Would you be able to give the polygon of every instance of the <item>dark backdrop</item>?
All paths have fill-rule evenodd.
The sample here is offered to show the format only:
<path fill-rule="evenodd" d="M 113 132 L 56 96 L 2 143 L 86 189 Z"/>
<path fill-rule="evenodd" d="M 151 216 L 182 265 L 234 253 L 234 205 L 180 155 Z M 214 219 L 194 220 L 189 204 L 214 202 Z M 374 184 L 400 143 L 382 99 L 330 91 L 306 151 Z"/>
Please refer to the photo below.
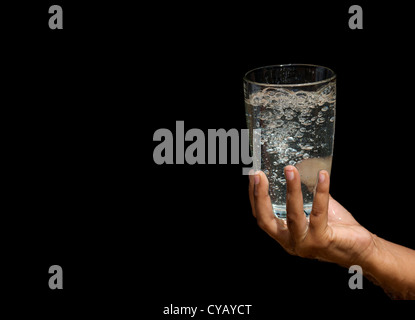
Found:
<path fill-rule="evenodd" d="M 162 315 L 163 307 L 168 305 L 206 307 L 210 304 L 253 304 L 251 319 L 277 318 L 284 309 L 298 312 L 329 305 L 348 307 L 363 301 L 390 302 L 382 290 L 365 279 L 363 290 L 349 290 L 347 269 L 334 265 L 290 256 L 256 226 L 248 200 L 248 178 L 241 174 L 242 165 L 156 165 L 153 160 L 153 134 L 159 127 L 175 131 L 175 121 L 184 120 L 185 128 L 216 129 L 245 128 L 242 77 L 249 69 L 265 65 L 288 63 L 311 63 L 329 67 L 337 73 L 337 110 L 331 193 L 367 229 L 386 239 L 414 248 L 412 200 L 412 91 L 411 36 L 413 32 L 408 6 L 396 3 L 386 6 L 347 1 L 335 4 L 287 2 L 245 2 L 233 5 L 202 3 L 138 4 L 134 6 L 125 2 L 100 2 L 80 3 L 58 1 L 54 2 L 23 4 L 17 9 L 25 18 L 3 30 L 7 39 L 5 67 L 11 67 L 3 93 L 12 97 L 7 104 L 5 143 L 12 149 L 3 156 L 11 162 L 6 171 L 11 176 L 6 195 L 11 204 L 7 212 L 12 232 L 9 265 L 12 276 L 19 266 L 22 281 L 15 298 L 27 297 L 31 310 L 40 307 L 44 315 L 111 313 L 147 314 L 146 319 L 168 318 Z M 64 30 L 49 30 L 47 8 L 59 2 L 64 10 Z M 48 288 L 48 267 L 54 264 L 62 265 L 64 272 L 64 290 L 53 291 Z M 363 7 L 364 30 L 350 30 L 348 9 L 354 3 Z M 4 9 L 5 16 L 14 11 Z"/>

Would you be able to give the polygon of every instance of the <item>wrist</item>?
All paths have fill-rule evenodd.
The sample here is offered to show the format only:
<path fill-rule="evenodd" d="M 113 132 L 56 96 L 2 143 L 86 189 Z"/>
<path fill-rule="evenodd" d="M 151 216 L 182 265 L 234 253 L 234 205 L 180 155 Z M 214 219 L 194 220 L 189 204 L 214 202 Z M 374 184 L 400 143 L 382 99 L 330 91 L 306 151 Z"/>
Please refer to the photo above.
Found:
<path fill-rule="evenodd" d="M 370 272 L 379 264 L 379 260 L 382 256 L 381 252 L 382 250 L 380 243 L 381 239 L 376 234 L 370 233 L 371 239 L 371 241 L 367 248 L 362 254 L 360 258 L 360 264 L 363 270 L 368 270 L 366 271 Z"/>
<path fill-rule="evenodd" d="M 362 264 L 363 275 L 372 282 L 377 285 L 383 288 L 386 293 L 391 297 L 395 295 L 390 287 L 390 283 L 397 283 L 401 282 L 398 278 L 396 272 L 396 262 L 393 256 L 389 251 L 387 247 L 387 241 L 379 237 L 372 233 L 372 244 L 369 252 Z"/>
<path fill-rule="evenodd" d="M 360 259 L 355 263 L 362 267 L 363 275 L 377 285 L 381 286 L 386 293 L 393 299 L 415 299 L 415 275 L 412 268 L 415 264 L 415 251 L 411 249 L 395 244 L 379 237 L 371 233 L 372 242 L 362 254 Z"/>

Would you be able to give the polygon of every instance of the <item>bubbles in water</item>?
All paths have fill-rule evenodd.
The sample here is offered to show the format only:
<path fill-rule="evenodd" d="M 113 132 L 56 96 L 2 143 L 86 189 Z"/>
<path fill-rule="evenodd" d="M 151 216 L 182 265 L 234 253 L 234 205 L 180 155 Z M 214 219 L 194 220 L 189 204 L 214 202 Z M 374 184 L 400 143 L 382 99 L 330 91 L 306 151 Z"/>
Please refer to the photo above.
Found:
<path fill-rule="evenodd" d="M 275 109 L 274 112 L 274 116 L 276 119 L 280 119 L 284 114 L 283 110 L 278 108 L 279 109 Z"/>
<path fill-rule="evenodd" d="M 287 108 L 286 110 L 285 108 L 284 114 L 286 119 L 289 120 L 293 119 L 295 114 L 293 110 L 291 108 Z"/>
<path fill-rule="evenodd" d="M 297 138 L 302 138 L 304 136 L 303 131 L 302 133 L 299 129 L 299 132 L 298 130 L 294 137 Z"/>
<path fill-rule="evenodd" d="M 298 118 L 298 119 L 301 124 L 305 124 L 304 123 L 307 119 L 305 115 L 300 115 Z"/>
<path fill-rule="evenodd" d="M 273 97 L 276 95 L 276 91 L 272 89 L 269 89 L 265 92 L 267 92 L 268 96 Z"/>
<path fill-rule="evenodd" d="M 303 92 L 297 92 L 296 95 L 296 101 L 297 107 L 302 108 L 302 107 L 306 107 L 308 103 L 308 98 L 307 93 Z"/>
<path fill-rule="evenodd" d="M 286 179 L 282 178 L 278 178 L 278 181 L 283 185 L 285 185 L 286 181 Z"/>
<path fill-rule="evenodd" d="M 275 121 L 275 126 L 277 127 L 281 127 L 284 123 L 284 121 L 282 120 L 279 120 Z"/>
<path fill-rule="evenodd" d="M 332 138 L 332 133 L 334 118 L 335 87 L 333 82 L 315 92 L 293 91 L 282 88 L 267 88 L 253 94 L 245 100 L 251 109 L 251 113 L 258 114 L 251 121 L 251 128 L 261 128 L 262 167 L 270 182 L 270 197 L 273 205 L 285 205 L 285 193 L 280 191 L 285 189 L 286 182 L 284 178 L 283 169 L 288 164 L 300 167 L 309 163 L 304 160 L 313 161 L 322 157 L 331 156 Z M 305 193 L 304 203 L 312 202 L 312 192 Z"/>
<path fill-rule="evenodd" d="M 335 100 L 336 93 L 335 92 L 336 89 L 334 83 L 329 83 L 329 84 L 321 89 L 320 90 L 320 99 L 325 102 L 333 103 Z"/>
<path fill-rule="evenodd" d="M 259 106 L 261 103 L 261 98 L 260 96 L 256 96 L 251 100 L 251 104 L 254 106 Z"/>
<path fill-rule="evenodd" d="M 279 159 L 279 163 L 282 164 L 286 163 L 289 159 L 287 158 L 289 157 L 282 157 Z"/>
<path fill-rule="evenodd" d="M 301 149 L 306 150 L 310 150 L 314 148 L 315 147 L 309 144 L 303 145 L 300 144 L 299 147 L 300 145 Z"/>
<path fill-rule="evenodd" d="M 259 119 L 264 120 L 268 120 L 272 115 L 271 111 L 267 110 L 263 110 L 258 116 Z"/>
<path fill-rule="evenodd" d="M 287 148 L 285 152 L 285 155 L 291 155 L 296 153 L 298 151 L 295 149 L 291 148 Z"/>

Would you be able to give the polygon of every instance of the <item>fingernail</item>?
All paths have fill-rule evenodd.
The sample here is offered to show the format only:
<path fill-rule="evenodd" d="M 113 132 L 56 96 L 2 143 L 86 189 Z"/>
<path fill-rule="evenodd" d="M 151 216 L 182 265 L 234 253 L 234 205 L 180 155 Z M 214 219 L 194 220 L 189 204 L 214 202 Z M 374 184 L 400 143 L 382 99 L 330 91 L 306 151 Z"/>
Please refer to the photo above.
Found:
<path fill-rule="evenodd" d="M 325 180 L 325 173 L 321 171 L 319 173 L 319 183 L 323 183 Z"/>
<path fill-rule="evenodd" d="M 260 178 L 258 174 L 255 174 L 254 177 L 254 184 L 257 185 L 259 184 L 260 180 Z"/>
<path fill-rule="evenodd" d="M 289 180 L 293 180 L 294 178 L 294 174 L 293 170 L 287 169 L 285 171 L 286 179 Z"/>

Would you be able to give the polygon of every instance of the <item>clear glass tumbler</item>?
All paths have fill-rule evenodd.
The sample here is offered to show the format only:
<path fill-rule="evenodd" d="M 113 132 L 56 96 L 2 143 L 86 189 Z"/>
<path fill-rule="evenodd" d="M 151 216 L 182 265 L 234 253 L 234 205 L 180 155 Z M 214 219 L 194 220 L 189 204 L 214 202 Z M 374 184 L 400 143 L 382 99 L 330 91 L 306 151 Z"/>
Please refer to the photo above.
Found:
<path fill-rule="evenodd" d="M 287 165 L 295 165 L 300 172 L 304 205 L 304 212 L 308 216 L 311 210 L 318 172 L 323 169 L 330 173 L 332 160 L 334 139 L 336 94 L 336 74 L 328 68 L 314 65 L 297 64 L 268 66 L 254 69 L 246 73 L 244 80 L 245 107 L 248 127 L 250 135 L 250 145 L 252 154 L 254 129 L 261 129 L 261 136 L 259 140 L 261 145 L 261 170 L 268 176 L 270 187 L 270 196 L 275 215 L 279 218 L 286 219 L 286 182 L 283 169 Z"/>

